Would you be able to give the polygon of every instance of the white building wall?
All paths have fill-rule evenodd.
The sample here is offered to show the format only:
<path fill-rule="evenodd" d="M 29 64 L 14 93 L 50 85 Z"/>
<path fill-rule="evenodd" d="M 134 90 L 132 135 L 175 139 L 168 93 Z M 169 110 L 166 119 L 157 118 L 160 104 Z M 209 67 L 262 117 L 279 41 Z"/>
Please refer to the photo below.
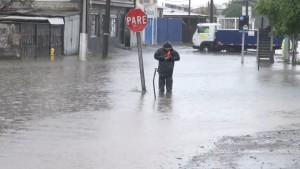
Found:
<path fill-rule="evenodd" d="M 157 3 L 153 4 L 140 4 L 138 0 L 136 3 L 136 8 L 142 9 L 147 15 L 148 18 L 152 18 L 153 20 L 155 17 L 155 22 L 157 22 L 158 11 L 157 7 Z M 151 24 L 153 25 L 152 30 L 152 45 L 158 44 L 157 43 L 157 23 L 155 24 Z M 137 42 L 136 33 L 132 31 L 131 32 L 131 46 L 137 46 Z M 141 33 L 141 39 L 143 46 L 145 43 L 145 33 L 144 29 Z"/>

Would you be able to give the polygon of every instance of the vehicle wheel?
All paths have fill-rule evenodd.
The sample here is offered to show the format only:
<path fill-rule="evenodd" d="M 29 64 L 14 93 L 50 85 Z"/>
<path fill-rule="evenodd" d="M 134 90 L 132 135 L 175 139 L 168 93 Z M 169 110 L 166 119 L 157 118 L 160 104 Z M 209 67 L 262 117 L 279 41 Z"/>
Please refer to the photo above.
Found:
<path fill-rule="evenodd" d="M 234 53 L 235 49 L 231 47 L 232 48 L 228 48 L 227 47 L 226 52 L 233 53 Z"/>
<path fill-rule="evenodd" d="M 202 49 L 202 53 L 203 52 L 207 53 L 211 51 L 210 48 L 210 46 L 208 45 L 204 45 Z"/>

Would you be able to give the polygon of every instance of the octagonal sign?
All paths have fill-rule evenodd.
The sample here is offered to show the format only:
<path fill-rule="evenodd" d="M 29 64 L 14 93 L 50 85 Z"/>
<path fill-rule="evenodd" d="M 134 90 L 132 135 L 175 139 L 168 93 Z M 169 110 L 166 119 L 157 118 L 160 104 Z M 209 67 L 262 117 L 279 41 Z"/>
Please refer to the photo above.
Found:
<path fill-rule="evenodd" d="M 134 32 L 139 32 L 143 31 L 143 30 L 146 26 L 148 21 L 147 14 L 146 14 L 140 9 L 131 9 L 126 16 L 126 23 L 129 29 L 130 29 Z"/>

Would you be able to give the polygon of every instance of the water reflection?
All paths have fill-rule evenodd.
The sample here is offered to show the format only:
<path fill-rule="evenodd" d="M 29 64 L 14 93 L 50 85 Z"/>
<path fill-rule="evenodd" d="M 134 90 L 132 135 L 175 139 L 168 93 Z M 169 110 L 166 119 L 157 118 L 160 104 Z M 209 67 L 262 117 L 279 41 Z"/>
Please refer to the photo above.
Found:
<path fill-rule="evenodd" d="M 111 77 L 111 73 L 117 65 L 107 62 L 78 62 L 76 57 L 65 57 L 64 59 L 51 63 L 45 60 L 20 62 L 9 62 L 9 68 L 4 61 L 0 63 L 0 102 L 0 135 L 10 130 L 26 129 L 26 122 L 48 116 L 56 116 L 56 114 L 85 111 L 93 111 L 106 110 L 111 108 L 111 89 L 106 86 L 111 86 L 112 82 Z"/>
<path fill-rule="evenodd" d="M 164 113 L 172 112 L 173 107 L 172 102 L 173 102 L 172 97 L 172 92 L 168 92 L 164 93 L 165 92 L 160 92 L 159 91 L 157 100 L 158 102 L 158 111 Z"/>
<path fill-rule="evenodd" d="M 142 112 L 144 106 L 144 102 L 145 92 L 141 92 L 141 95 L 139 101 L 138 108 L 138 112 Z"/>
<path fill-rule="evenodd" d="M 272 62 L 271 64 L 269 60 L 260 59 L 259 63 L 259 67 L 262 68 L 270 68 L 273 66 Z"/>

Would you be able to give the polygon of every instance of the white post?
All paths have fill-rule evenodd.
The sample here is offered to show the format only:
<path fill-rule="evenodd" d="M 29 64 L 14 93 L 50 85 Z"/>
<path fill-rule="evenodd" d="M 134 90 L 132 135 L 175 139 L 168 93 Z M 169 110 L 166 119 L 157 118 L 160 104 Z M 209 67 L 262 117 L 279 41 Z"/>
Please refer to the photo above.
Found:
<path fill-rule="evenodd" d="M 85 33 L 80 33 L 80 42 L 79 55 L 79 59 L 83 61 L 87 60 L 86 59 L 87 51 L 87 43 L 88 45 L 87 34 Z"/>
<path fill-rule="evenodd" d="M 285 38 L 284 45 L 284 50 L 283 48 L 284 52 L 284 60 L 288 62 L 290 61 L 290 37 L 289 36 L 285 36 L 284 40 Z"/>
<path fill-rule="evenodd" d="M 242 52 L 241 50 L 242 54 L 241 62 L 243 65 L 244 61 L 244 51 L 245 37 L 245 32 L 243 32 L 242 35 Z"/>
<path fill-rule="evenodd" d="M 235 20 L 235 24 L 234 29 L 238 29 L 237 26 L 237 19 L 233 19 Z"/>

